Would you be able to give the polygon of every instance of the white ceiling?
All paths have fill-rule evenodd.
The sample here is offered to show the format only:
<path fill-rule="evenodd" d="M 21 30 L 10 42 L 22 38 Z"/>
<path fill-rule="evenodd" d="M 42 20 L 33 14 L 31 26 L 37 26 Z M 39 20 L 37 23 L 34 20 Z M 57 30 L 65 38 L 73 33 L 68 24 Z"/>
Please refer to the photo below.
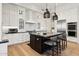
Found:
<path fill-rule="evenodd" d="M 77 7 L 79 6 L 79 3 L 47 3 L 47 7 L 50 11 L 54 11 L 55 10 L 55 6 L 56 4 L 56 9 L 59 8 L 64 7 L 68 8 L 66 7 L 72 7 L 70 6 Z M 46 7 L 46 3 L 18 3 L 18 5 L 20 5 L 24 7 L 36 10 L 41 11 L 39 10 L 43 10 L 44 11 Z"/>

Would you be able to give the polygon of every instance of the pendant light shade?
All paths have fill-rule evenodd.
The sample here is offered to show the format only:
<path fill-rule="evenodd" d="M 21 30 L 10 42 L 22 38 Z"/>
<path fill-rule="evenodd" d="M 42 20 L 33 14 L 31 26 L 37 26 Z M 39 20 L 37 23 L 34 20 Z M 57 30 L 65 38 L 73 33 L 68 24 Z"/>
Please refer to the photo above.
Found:
<path fill-rule="evenodd" d="M 58 15 L 56 13 L 56 3 L 55 6 L 55 11 L 53 17 L 53 21 L 56 20 L 58 20 Z"/>
<path fill-rule="evenodd" d="M 56 12 L 54 12 L 53 19 L 54 20 L 58 20 L 58 14 L 57 16 Z"/>
<path fill-rule="evenodd" d="M 50 18 L 50 13 L 48 9 L 47 8 L 47 3 L 46 6 L 46 10 L 43 15 L 44 18 Z"/>
<path fill-rule="evenodd" d="M 46 7 L 46 12 L 44 12 L 44 18 L 50 18 L 50 13 L 48 9 Z"/>
<path fill-rule="evenodd" d="M 51 13 L 50 12 L 47 7 L 47 3 L 46 5 L 46 8 L 44 14 L 43 13 L 43 18 L 50 18 Z M 55 6 L 54 10 L 55 9 L 53 17 L 52 16 L 53 21 L 56 20 L 58 20 L 58 16 L 56 12 L 56 4 Z"/>

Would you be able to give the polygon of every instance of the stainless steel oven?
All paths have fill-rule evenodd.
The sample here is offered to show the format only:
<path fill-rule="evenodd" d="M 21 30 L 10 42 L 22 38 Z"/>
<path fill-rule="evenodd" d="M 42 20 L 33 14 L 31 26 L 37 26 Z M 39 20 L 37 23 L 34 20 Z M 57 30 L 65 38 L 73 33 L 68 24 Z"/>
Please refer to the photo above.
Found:
<path fill-rule="evenodd" d="M 71 22 L 69 23 L 68 24 L 68 36 L 77 37 L 77 22 Z"/>

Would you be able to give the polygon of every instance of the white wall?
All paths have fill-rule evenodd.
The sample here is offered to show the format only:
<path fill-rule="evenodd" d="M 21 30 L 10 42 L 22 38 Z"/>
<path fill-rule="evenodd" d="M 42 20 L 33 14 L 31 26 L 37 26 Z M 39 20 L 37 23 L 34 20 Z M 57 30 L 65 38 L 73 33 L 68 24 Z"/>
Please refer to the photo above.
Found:
<path fill-rule="evenodd" d="M 52 21 L 49 17 L 49 19 L 44 19 L 45 21 L 44 20 L 45 24 L 44 23 L 45 27 L 45 28 L 49 34 L 50 33 L 52 32 Z"/>
<path fill-rule="evenodd" d="M 1 27 L 2 23 L 2 4 L 0 2 L 0 42 L 1 40 L 2 30 L 1 32 L 2 29 L 2 25 Z"/>

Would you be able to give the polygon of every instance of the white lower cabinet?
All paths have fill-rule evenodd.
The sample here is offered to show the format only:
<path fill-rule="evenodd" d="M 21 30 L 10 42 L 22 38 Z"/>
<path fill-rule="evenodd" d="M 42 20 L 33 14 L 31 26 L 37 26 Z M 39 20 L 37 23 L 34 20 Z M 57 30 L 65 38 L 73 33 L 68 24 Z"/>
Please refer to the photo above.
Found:
<path fill-rule="evenodd" d="M 7 45 L 15 44 L 23 42 L 30 41 L 30 37 L 29 33 L 15 33 L 13 34 L 7 34 L 3 35 L 3 39 L 8 39 L 9 40 L 9 44 Z"/>
<path fill-rule="evenodd" d="M 21 39 L 23 41 L 30 41 L 30 37 L 29 33 L 25 33 L 20 35 L 22 36 Z"/>
<path fill-rule="evenodd" d="M 0 56 L 7 56 L 8 55 L 7 50 L 8 52 L 7 46 L 8 48 L 7 43 L 3 43 L 1 44 L 0 45 Z"/>

